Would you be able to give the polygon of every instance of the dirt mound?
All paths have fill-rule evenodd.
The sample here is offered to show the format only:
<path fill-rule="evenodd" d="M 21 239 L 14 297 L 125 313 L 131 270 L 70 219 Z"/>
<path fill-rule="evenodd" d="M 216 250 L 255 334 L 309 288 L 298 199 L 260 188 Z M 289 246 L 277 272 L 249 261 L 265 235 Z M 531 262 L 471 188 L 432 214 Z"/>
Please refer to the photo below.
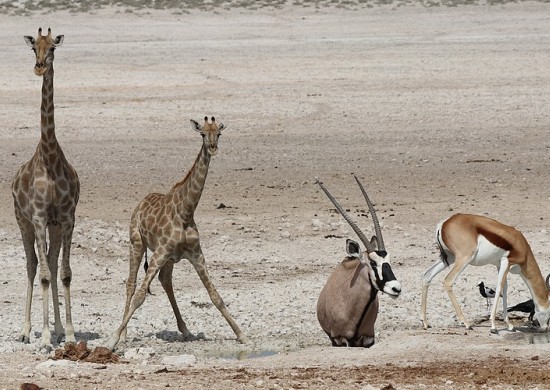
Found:
<path fill-rule="evenodd" d="M 105 347 L 96 347 L 92 352 L 87 346 L 86 341 L 81 341 L 77 344 L 73 343 L 67 343 L 64 348 L 60 348 L 56 350 L 52 360 L 61 360 L 82 361 L 92 363 L 106 364 L 107 363 L 120 363 L 120 357 Z"/>
<path fill-rule="evenodd" d="M 20 385 L 20 390 L 39 390 L 41 389 L 38 385 L 31 383 L 24 383 Z"/>

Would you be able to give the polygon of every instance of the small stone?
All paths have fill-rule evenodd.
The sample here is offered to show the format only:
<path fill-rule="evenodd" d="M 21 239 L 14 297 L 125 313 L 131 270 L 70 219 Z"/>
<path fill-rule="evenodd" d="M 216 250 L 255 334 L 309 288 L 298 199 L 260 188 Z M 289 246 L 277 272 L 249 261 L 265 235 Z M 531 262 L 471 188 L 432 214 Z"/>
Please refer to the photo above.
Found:
<path fill-rule="evenodd" d="M 179 368 L 193 366 L 196 362 L 196 357 L 193 355 L 178 355 L 176 356 L 166 356 L 161 359 L 161 364 L 169 365 L 175 367 Z"/>

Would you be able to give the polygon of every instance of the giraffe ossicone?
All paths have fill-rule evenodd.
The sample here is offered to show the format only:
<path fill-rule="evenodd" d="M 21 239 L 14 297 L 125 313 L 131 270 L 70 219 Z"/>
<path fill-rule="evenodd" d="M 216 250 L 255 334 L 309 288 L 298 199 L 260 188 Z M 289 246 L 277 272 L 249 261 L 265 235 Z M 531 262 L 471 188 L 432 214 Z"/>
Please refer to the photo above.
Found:
<path fill-rule="evenodd" d="M 218 150 L 218 142 L 221 132 L 226 127 L 222 124 L 217 124 L 213 116 L 210 121 L 205 117 L 202 125 L 191 119 L 191 127 L 201 135 L 203 140 L 199 153 L 193 165 L 182 181 L 175 184 L 167 194 L 151 193 L 144 198 L 135 209 L 131 217 L 130 231 L 129 275 L 126 284 L 126 303 L 122 322 L 108 342 L 107 348 L 114 349 L 120 340 L 125 340 L 128 323 L 135 311 L 143 304 L 150 284 L 157 273 L 174 312 L 179 330 L 186 339 L 194 339 L 181 316 L 173 291 L 172 278 L 174 264 L 186 258 L 194 267 L 215 306 L 219 310 L 234 332 L 239 342 L 246 343 L 247 339 L 230 314 L 211 280 L 206 267 L 204 255 L 201 248 L 198 229 L 194 219 L 194 213 L 198 205 L 205 183 L 211 158 Z M 153 253 L 142 284 L 136 292 L 136 281 L 142 258 L 149 248 Z"/>

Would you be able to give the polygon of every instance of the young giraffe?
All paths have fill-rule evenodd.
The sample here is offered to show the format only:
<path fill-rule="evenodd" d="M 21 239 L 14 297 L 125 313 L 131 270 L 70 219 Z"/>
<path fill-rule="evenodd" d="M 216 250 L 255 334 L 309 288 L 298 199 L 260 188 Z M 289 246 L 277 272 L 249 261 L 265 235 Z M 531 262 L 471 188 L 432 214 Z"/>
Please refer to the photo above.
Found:
<path fill-rule="evenodd" d="M 51 283 L 55 322 L 54 329 L 59 343 L 64 332 L 59 313 L 59 301 L 57 285 L 58 259 L 61 245 L 63 249 L 60 278 L 64 287 L 66 318 L 66 342 L 74 342 L 75 338 L 71 315 L 70 286 L 72 275 L 69 262 L 72 236 L 75 218 L 75 210 L 79 197 L 80 188 L 77 173 L 67 161 L 55 136 L 53 92 L 53 71 L 54 50 L 62 44 L 64 36 L 52 37 L 50 28 L 47 36 L 43 36 L 41 27 L 35 40 L 32 36 L 24 36 L 25 41 L 33 50 L 36 57 L 35 74 L 43 77 L 41 112 L 41 140 L 32 158 L 20 168 L 14 178 L 12 185 L 16 219 L 20 229 L 26 256 L 28 282 L 24 325 L 19 340 L 26 343 L 30 341 L 31 320 L 30 318 L 34 279 L 36 275 L 38 261 L 40 265 L 40 282 L 42 287 L 43 305 L 43 326 L 41 347 L 52 348 L 49 321 L 48 289 Z M 35 242 L 38 253 L 38 258 L 34 248 Z M 46 236 L 49 235 L 49 250 Z"/>
<path fill-rule="evenodd" d="M 167 194 L 153 193 L 149 194 L 138 204 L 131 217 L 130 232 L 129 276 L 126 283 L 127 295 L 124 314 L 122 323 L 108 342 L 108 346 L 112 351 L 120 339 L 126 339 L 126 327 L 132 315 L 143 303 L 152 280 L 159 271 L 159 281 L 167 294 L 176 318 L 178 329 L 187 340 L 193 338 L 181 316 L 174 294 L 172 282 L 172 273 L 174 264 L 185 258 L 191 262 L 208 292 L 213 303 L 225 318 L 241 343 L 245 343 L 247 339 L 229 313 L 221 297 L 214 286 L 207 271 L 204 256 L 201 249 L 198 230 L 193 217 L 204 187 L 211 157 L 217 154 L 219 136 L 224 128 L 224 124 L 217 125 L 213 116 L 209 124 L 207 116 L 203 126 L 191 119 L 192 128 L 203 136 L 202 146 L 194 164 L 183 180 L 175 184 Z M 154 253 L 141 286 L 136 293 L 136 280 L 141 261 L 148 247 Z"/>

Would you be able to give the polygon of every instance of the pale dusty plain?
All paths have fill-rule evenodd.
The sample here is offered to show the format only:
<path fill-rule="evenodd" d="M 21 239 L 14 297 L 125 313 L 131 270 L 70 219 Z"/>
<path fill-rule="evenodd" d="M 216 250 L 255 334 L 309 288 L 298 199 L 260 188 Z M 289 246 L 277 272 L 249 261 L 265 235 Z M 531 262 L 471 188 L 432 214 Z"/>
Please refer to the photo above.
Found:
<path fill-rule="evenodd" d="M 454 288 L 467 317 L 480 323 L 468 332 L 459 324 L 442 285 L 444 273 L 435 278 L 430 291 L 428 313 L 432 329 L 422 330 L 420 320 L 421 275 L 438 257 L 433 238 L 436 223 L 455 212 L 482 213 L 519 228 L 528 238 L 544 275 L 550 272 L 550 110 L 550 4 L 522 2 L 508 5 L 443 7 L 393 6 L 358 9 L 286 7 L 175 14 L 170 11 L 126 12 L 122 9 L 105 9 L 88 14 L 59 12 L 21 16 L 0 15 L 2 70 L 0 77 L 0 281 L 0 388 L 13 389 L 26 381 L 47 389 L 266 388 L 547 388 L 550 345 L 545 334 L 534 339 L 521 332 L 490 335 L 485 301 L 475 287 L 482 280 L 494 287 L 497 273 L 493 267 L 466 269 Z M 196 218 L 207 263 L 214 282 L 236 320 L 252 342 L 241 346 L 218 311 L 214 308 L 192 267 L 185 260 L 176 265 L 174 275 L 177 300 L 191 331 L 206 339 L 186 343 L 178 333 L 171 309 L 159 281 L 129 324 L 128 341 L 118 347 L 125 364 L 47 363 L 48 356 L 39 350 L 41 323 L 41 292 L 34 288 L 32 342 L 26 346 L 16 341 L 22 326 L 26 285 L 25 258 L 14 216 L 10 185 L 17 168 L 30 158 L 39 140 L 40 79 L 33 74 L 34 57 L 21 36 L 35 35 L 39 25 L 65 35 L 65 44 L 56 51 L 55 96 L 57 135 L 67 157 L 80 174 L 81 188 L 71 261 L 73 272 L 73 313 L 77 338 L 92 348 L 103 345 L 122 319 L 128 263 L 128 225 L 132 210 L 148 192 L 165 192 L 185 175 L 199 151 L 201 139 L 189 126 L 189 120 L 213 115 L 227 126 L 211 167 Z M 345 239 L 356 237 L 314 182 L 318 176 L 355 218 L 368 236 L 373 233 L 370 219 L 364 217 L 366 206 L 351 174 L 359 175 L 378 209 L 395 273 L 402 283 L 403 293 L 397 301 L 381 295 L 376 344 L 370 349 L 333 348 L 316 321 L 316 298 L 332 269 L 345 256 Z M 528 289 L 518 276 L 509 277 L 511 304 L 529 299 Z M 162 363 L 166 356 L 193 355 L 188 368 Z M 527 329 L 522 316 L 515 320 L 523 331 Z"/>

